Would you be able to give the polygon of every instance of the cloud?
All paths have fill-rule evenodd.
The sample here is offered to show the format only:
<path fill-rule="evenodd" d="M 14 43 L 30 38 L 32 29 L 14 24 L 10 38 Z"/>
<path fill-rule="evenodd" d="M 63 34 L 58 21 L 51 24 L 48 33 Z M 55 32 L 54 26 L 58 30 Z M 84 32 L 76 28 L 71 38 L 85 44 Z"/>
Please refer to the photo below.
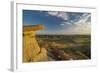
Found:
<path fill-rule="evenodd" d="M 60 31 L 59 32 L 59 33 L 64 34 L 90 34 L 91 32 L 91 18 L 90 20 L 91 16 L 91 15 L 87 13 L 84 13 L 84 14 L 80 16 L 78 21 L 74 22 L 74 20 L 72 23 L 68 22 L 64 22 L 62 23 L 66 25 L 67 26 L 63 26 L 66 28 L 68 29 L 64 29 Z M 66 32 L 65 33 L 65 31 L 66 31 Z"/>
<path fill-rule="evenodd" d="M 51 11 L 47 11 L 44 13 L 43 11 L 43 17 L 45 17 L 45 15 L 50 16 L 48 17 L 48 23 L 46 24 L 43 24 L 47 27 L 46 28 L 45 30 L 41 30 L 36 33 L 41 34 L 90 34 L 91 32 L 91 14 L 87 13 L 79 13 L 69 12 L 65 12 Z M 23 24 L 26 25 L 34 25 L 32 24 Z M 54 20 L 55 17 L 55 21 L 53 22 L 51 20 Z M 52 24 L 50 24 L 52 25 L 48 24 L 50 22 L 51 23 L 52 22 Z M 56 20 L 57 18 L 57 22 L 55 22 Z M 36 24 L 35 22 L 34 24 Z M 50 17 L 50 19 L 49 18 Z"/>
<path fill-rule="evenodd" d="M 74 23 L 77 24 L 82 24 L 82 25 L 86 23 L 90 22 L 91 18 L 91 15 L 87 13 L 84 13 L 81 17 L 80 15 L 80 19 L 76 22 Z"/>
<path fill-rule="evenodd" d="M 63 19 L 64 20 L 68 20 L 68 14 L 66 12 L 62 12 L 52 11 L 48 11 L 50 12 L 46 12 L 50 15 L 55 16 Z"/>
<path fill-rule="evenodd" d="M 59 24 L 60 25 L 62 29 L 54 32 L 47 32 L 51 34 L 56 34 L 54 33 L 59 34 L 90 34 L 91 32 L 91 14 L 87 13 L 83 13 L 79 15 L 78 13 L 73 13 L 69 14 L 71 13 L 59 12 L 55 12 L 51 11 L 47 13 L 50 15 L 54 16 L 64 19 L 62 20 L 66 20 L 61 22 L 63 23 Z M 70 19 L 68 18 L 73 17 L 75 18 Z"/>
<path fill-rule="evenodd" d="M 66 24 L 61 24 L 59 25 L 64 26 Z"/>
<path fill-rule="evenodd" d="M 78 34 L 90 34 L 91 30 L 91 26 L 88 24 L 84 24 L 82 25 L 76 25 L 72 27 L 71 27 L 66 31 L 73 34 L 75 33 Z"/>

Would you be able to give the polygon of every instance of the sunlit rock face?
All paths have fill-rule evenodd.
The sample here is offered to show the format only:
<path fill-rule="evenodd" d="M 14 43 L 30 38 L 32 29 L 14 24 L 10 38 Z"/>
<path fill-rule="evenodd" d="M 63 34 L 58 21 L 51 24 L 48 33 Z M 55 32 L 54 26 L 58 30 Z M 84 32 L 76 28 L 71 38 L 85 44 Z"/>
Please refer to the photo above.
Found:
<path fill-rule="evenodd" d="M 39 30 L 44 29 L 44 26 L 42 25 L 36 25 L 32 26 L 24 26 L 23 31 L 23 62 L 32 62 L 39 61 L 43 61 L 47 60 L 47 50 L 44 48 L 40 48 L 36 39 L 36 35 L 35 37 L 36 33 L 36 31 Z"/>

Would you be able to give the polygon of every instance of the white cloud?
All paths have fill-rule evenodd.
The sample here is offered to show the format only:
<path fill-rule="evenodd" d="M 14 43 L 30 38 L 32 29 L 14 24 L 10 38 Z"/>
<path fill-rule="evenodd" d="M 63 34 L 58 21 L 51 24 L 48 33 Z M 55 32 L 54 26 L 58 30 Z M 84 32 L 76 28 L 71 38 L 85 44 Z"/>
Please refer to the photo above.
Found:
<path fill-rule="evenodd" d="M 68 20 L 68 14 L 64 12 L 60 12 L 54 11 L 56 12 L 52 11 L 49 11 L 48 14 L 50 15 L 59 17 L 63 19 L 64 20 Z"/>
<path fill-rule="evenodd" d="M 90 34 L 91 30 L 91 26 L 88 24 L 84 24 L 82 25 L 75 25 L 74 27 L 70 27 L 68 31 L 69 32 L 75 34 L 73 33 L 80 34 Z"/>
<path fill-rule="evenodd" d="M 90 17 L 92 15 L 88 14 L 83 14 L 80 18 L 80 20 L 74 23 L 74 26 L 70 27 L 71 28 L 67 31 L 74 33 L 86 34 L 90 34 L 91 32 L 91 22 L 89 20 L 87 23 L 87 21 Z"/>
<path fill-rule="evenodd" d="M 58 30 L 53 32 L 47 31 L 44 32 L 44 34 L 56 34 L 54 33 L 59 34 L 90 34 L 91 32 L 91 21 L 87 21 L 89 22 L 86 21 L 92 16 L 90 14 L 86 13 L 83 14 L 83 15 L 78 18 L 80 18 L 77 22 L 71 21 L 72 22 L 65 21 L 60 24 L 62 29 L 63 30 Z M 59 17 L 65 20 L 68 20 L 68 14 L 63 12 L 48 12 L 48 14 Z"/>
<path fill-rule="evenodd" d="M 75 24 L 81 24 L 84 25 L 82 24 L 87 23 L 87 21 L 91 16 L 92 15 L 86 13 L 81 16 L 79 21 L 75 22 Z"/>
<path fill-rule="evenodd" d="M 54 11 L 56 12 L 52 11 L 48 11 L 50 12 L 46 12 L 50 15 L 57 16 L 58 14 L 58 12 Z"/>
<path fill-rule="evenodd" d="M 87 21 L 90 17 L 92 15 L 88 14 L 82 14 L 84 15 L 80 16 L 80 19 L 76 22 L 73 23 L 73 24 L 66 22 L 63 23 L 67 26 L 67 29 L 62 29 L 64 30 L 59 31 L 59 33 L 64 34 L 90 34 L 91 32 L 91 22 L 89 20 L 87 23 Z"/>
<path fill-rule="evenodd" d="M 64 26 L 66 24 L 61 24 L 59 25 Z"/>

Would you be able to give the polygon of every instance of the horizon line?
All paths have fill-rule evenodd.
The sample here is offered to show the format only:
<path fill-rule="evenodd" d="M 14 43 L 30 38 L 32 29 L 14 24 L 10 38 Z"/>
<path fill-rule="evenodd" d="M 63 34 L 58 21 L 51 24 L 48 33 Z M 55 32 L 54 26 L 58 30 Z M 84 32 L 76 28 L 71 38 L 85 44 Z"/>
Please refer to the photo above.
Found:
<path fill-rule="evenodd" d="M 90 34 L 35 34 L 38 35 L 92 35 Z"/>

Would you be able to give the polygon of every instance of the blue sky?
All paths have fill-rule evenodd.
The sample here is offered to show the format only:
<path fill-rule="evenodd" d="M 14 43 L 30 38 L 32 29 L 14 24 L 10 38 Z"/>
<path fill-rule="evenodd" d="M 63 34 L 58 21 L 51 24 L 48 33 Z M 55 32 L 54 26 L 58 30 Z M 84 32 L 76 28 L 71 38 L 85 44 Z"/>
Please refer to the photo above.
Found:
<path fill-rule="evenodd" d="M 28 10 L 23 10 L 23 25 L 26 26 L 33 25 L 42 24 L 46 27 L 45 28 L 44 30 L 40 30 L 36 33 L 41 34 L 90 34 L 91 30 L 91 14 L 89 13 L 85 13 L 73 12 L 69 12 L 53 11 L 44 11 Z"/>

